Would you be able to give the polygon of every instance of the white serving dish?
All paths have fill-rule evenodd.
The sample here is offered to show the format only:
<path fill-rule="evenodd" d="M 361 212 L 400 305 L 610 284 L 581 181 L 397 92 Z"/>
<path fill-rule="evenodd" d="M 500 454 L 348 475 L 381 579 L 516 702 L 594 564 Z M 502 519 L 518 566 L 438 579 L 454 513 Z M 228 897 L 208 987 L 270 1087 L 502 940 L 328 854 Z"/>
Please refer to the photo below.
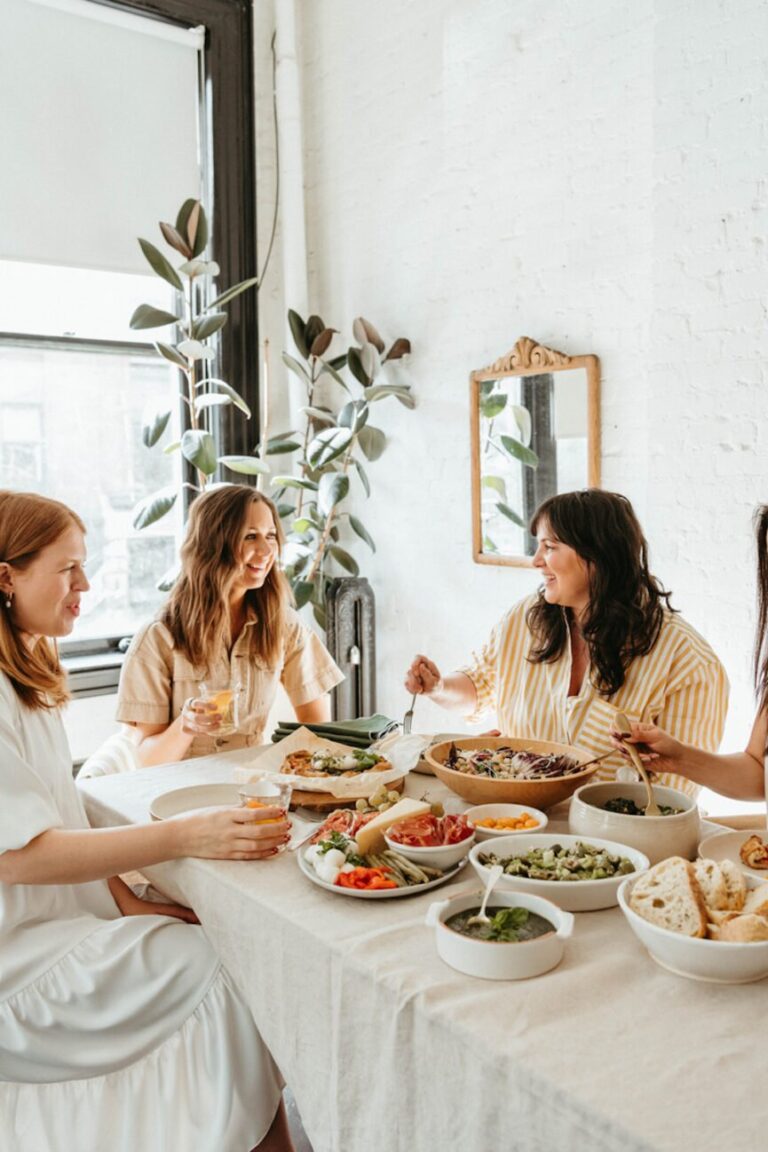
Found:
<path fill-rule="evenodd" d="M 758 835 L 765 843 L 768 838 L 768 831 L 763 827 L 733 831 L 725 829 L 702 840 L 698 847 L 698 853 L 702 858 L 714 860 L 718 863 L 728 860 L 734 864 L 747 876 L 751 877 L 760 882 L 768 882 L 768 870 L 763 870 L 751 868 L 742 861 L 740 855 L 740 850 L 745 841 L 753 835 Z"/>
<path fill-rule="evenodd" d="M 629 905 L 629 895 L 638 877 L 628 876 L 619 887 L 618 902 L 629 926 L 657 964 L 675 974 L 695 980 L 724 984 L 737 984 L 758 981 L 768 976 L 768 941 L 756 941 L 744 943 L 693 938 L 658 927 L 637 914 Z"/>
<path fill-rule="evenodd" d="M 601 805 L 609 800 L 624 796 L 643 808 L 647 803 L 647 791 L 642 783 L 599 782 L 585 784 L 574 793 L 569 810 L 569 829 L 571 833 L 586 839 L 597 837 L 614 840 L 639 850 L 654 864 L 675 854 L 689 860 L 695 857 L 701 835 L 699 812 L 695 800 L 678 790 L 665 786 L 653 785 L 653 792 L 656 803 L 685 809 L 677 815 L 651 817 L 614 813 L 603 809 Z"/>
<path fill-rule="evenodd" d="M 599 880 L 563 881 L 541 880 L 503 874 L 494 891 L 514 889 L 540 896 L 571 912 L 591 911 L 616 906 L 619 887 L 625 878 L 624 874 Z M 487 877 L 488 867 L 479 862 L 479 856 L 493 852 L 497 857 L 524 856 L 529 850 L 549 847 L 558 844 L 566 849 L 580 841 L 630 859 L 638 873 L 646 870 L 649 866 L 648 857 L 628 845 L 595 837 L 586 837 L 552 833 L 531 833 L 526 836 L 516 834 L 477 844 L 470 850 L 469 859 L 484 884 Z"/>
<path fill-rule="evenodd" d="M 529 805 L 523 805 L 507 803 L 479 805 L 469 808 L 464 813 L 469 823 L 475 827 L 475 837 L 478 842 L 510 835 L 528 835 L 535 831 L 540 832 L 544 830 L 548 823 L 548 818 L 545 813 Z M 478 825 L 474 821 L 489 818 L 497 819 L 521 816 L 525 812 L 537 821 L 538 825 L 535 829 L 524 829 L 518 830 L 485 828 Z"/>
<path fill-rule="evenodd" d="M 466 857 L 475 842 L 475 837 L 474 833 L 458 843 L 431 847 L 413 847 L 404 845 L 390 838 L 389 834 L 385 832 L 385 838 L 388 848 L 400 854 L 417 865 L 423 865 L 444 870 L 450 868 Z"/>
<path fill-rule="evenodd" d="M 489 900 L 490 907 L 524 907 L 552 922 L 555 931 L 532 940 L 519 942 L 506 942 L 475 940 L 464 936 L 448 927 L 445 921 L 455 914 L 480 906 L 483 893 L 479 891 L 431 904 L 426 914 L 426 923 L 434 928 L 438 954 L 445 963 L 465 974 L 485 979 L 503 980 L 524 979 L 539 975 L 557 966 L 562 958 L 566 941 L 573 931 L 574 917 L 547 900 L 529 893 L 502 891 L 496 886 Z"/>

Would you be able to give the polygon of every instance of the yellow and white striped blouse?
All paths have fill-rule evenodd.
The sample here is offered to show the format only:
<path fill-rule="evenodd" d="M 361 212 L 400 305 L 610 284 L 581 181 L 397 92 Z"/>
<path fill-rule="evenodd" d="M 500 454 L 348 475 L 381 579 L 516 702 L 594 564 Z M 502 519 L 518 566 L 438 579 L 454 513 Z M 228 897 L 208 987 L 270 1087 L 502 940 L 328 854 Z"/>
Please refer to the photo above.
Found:
<path fill-rule="evenodd" d="M 612 716 L 622 710 L 631 720 L 656 723 L 676 738 L 710 751 L 716 751 L 722 736 L 727 708 L 729 687 L 725 671 L 710 645 L 680 616 L 666 611 L 661 631 L 653 650 L 630 663 L 623 686 L 609 699 L 602 697 L 591 684 L 588 668 L 579 695 L 568 697 L 571 666 L 570 640 L 560 657 L 552 663 L 529 663 L 526 658 L 533 640 L 524 618 L 535 596 L 515 604 L 494 629 L 486 645 L 462 671 L 472 680 L 477 692 L 477 709 L 470 719 L 475 721 L 485 712 L 496 709 L 498 726 L 505 735 L 577 745 L 599 755 L 609 750 Z M 618 752 L 600 765 L 593 779 L 611 780 L 624 761 Z M 700 788 L 679 775 L 663 774 L 658 779 L 695 797 Z"/>

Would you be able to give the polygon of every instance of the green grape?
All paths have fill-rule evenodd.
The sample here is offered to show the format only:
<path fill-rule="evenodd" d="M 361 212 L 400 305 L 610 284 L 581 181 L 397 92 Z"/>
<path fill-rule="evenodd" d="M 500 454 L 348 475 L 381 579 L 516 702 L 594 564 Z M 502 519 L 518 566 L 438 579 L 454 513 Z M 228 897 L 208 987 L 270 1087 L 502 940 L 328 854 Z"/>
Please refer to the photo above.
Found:
<path fill-rule="evenodd" d="M 389 791 L 386 795 L 386 799 L 393 804 L 397 803 L 401 799 L 400 794 L 396 791 Z"/>
<path fill-rule="evenodd" d="M 356 807 L 357 811 L 361 812 L 365 812 L 368 807 L 368 802 L 363 798 L 359 798 L 356 802 Z"/>
<path fill-rule="evenodd" d="M 388 810 L 393 806 L 390 802 L 386 801 L 378 805 L 378 810 L 380 813 Z"/>
<path fill-rule="evenodd" d="M 431 804 L 431 814 L 437 817 L 442 817 L 444 814 L 444 808 L 442 803 L 438 802 Z"/>

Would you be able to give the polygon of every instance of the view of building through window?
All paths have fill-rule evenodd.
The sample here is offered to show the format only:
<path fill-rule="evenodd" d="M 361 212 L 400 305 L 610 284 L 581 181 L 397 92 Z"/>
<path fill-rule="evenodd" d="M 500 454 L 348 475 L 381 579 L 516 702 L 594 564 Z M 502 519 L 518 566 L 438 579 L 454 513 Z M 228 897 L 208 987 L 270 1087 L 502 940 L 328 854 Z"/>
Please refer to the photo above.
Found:
<path fill-rule="evenodd" d="M 37 492 L 63 500 L 75 509 L 87 525 L 88 575 L 91 584 L 74 639 L 85 640 L 128 634 L 154 613 L 163 597 L 155 585 L 175 561 L 181 528 L 181 511 L 140 532 L 132 527 L 136 503 L 157 489 L 176 485 L 179 456 L 146 449 L 141 438 L 142 425 L 154 412 L 171 409 L 174 421 L 164 436 L 168 443 L 178 438 L 177 370 L 136 339 L 146 340 L 146 333 L 131 333 L 127 322 L 135 305 L 145 301 L 167 308 L 174 302 L 159 291 L 157 278 L 4 263 L 0 272 L 0 328 L 14 338 L 0 338 L 0 487 Z M 114 345 L 83 345 L 82 340 L 114 341 Z"/>

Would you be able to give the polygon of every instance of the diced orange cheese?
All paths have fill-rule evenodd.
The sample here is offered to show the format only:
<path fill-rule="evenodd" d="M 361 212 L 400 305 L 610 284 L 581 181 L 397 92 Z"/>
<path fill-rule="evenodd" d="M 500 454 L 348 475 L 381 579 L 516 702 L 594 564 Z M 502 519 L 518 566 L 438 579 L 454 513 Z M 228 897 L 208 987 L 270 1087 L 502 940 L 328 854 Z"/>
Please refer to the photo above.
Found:
<path fill-rule="evenodd" d="M 390 808 L 379 814 L 361 828 L 356 835 L 356 842 L 361 855 L 379 852 L 385 848 L 384 833 L 397 821 L 430 813 L 431 805 L 425 802 L 406 798 L 399 801 Z"/>

